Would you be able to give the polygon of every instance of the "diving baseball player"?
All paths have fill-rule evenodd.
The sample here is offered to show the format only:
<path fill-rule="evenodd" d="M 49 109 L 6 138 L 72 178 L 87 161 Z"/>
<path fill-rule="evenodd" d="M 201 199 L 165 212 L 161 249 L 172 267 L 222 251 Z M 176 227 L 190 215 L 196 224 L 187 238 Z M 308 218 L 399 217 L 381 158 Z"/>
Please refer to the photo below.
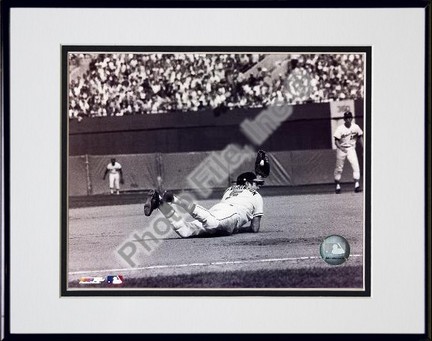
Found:
<path fill-rule="evenodd" d="M 241 173 L 237 178 L 236 185 L 230 187 L 226 189 L 220 202 L 208 209 L 192 202 L 187 201 L 174 195 L 170 191 L 166 191 L 161 198 L 157 191 L 151 190 L 144 206 L 144 212 L 146 216 L 150 216 L 153 210 L 158 208 L 168 220 L 176 233 L 183 238 L 206 235 L 211 236 L 231 235 L 236 232 L 258 232 L 260 228 L 261 220 L 264 213 L 262 196 L 258 192 L 259 187 L 264 184 L 264 177 L 268 176 L 270 170 L 268 158 L 263 151 L 259 151 L 256 162 L 256 168 L 259 172 L 258 176 L 252 172 Z M 174 209 L 175 205 L 182 207 L 194 220 L 189 222 L 182 219 Z M 250 225 L 246 226 L 249 221 Z"/>
<path fill-rule="evenodd" d="M 103 178 L 104 181 L 105 179 L 107 174 L 109 173 L 109 180 L 110 194 L 114 194 L 115 192 L 118 196 L 119 194 L 120 184 L 124 183 L 123 179 L 123 175 L 122 168 L 121 164 L 117 162 L 115 158 L 112 158 L 110 163 L 107 165 Z"/>
<path fill-rule="evenodd" d="M 337 148 L 336 155 L 336 164 L 334 172 L 334 177 L 336 185 L 335 191 L 338 195 L 341 191 L 340 181 L 346 157 L 351 165 L 353 172 L 353 178 L 355 183 L 354 190 L 356 192 L 361 192 L 359 181 L 360 179 L 360 168 L 356 151 L 356 143 L 358 140 L 363 149 L 363 132 L 359 126 L 351 121 L 354 119 L 352 113 L 348 111 L 344 113 L 344 124 L 337 127 L 334 134 L 335 144 Z"/>

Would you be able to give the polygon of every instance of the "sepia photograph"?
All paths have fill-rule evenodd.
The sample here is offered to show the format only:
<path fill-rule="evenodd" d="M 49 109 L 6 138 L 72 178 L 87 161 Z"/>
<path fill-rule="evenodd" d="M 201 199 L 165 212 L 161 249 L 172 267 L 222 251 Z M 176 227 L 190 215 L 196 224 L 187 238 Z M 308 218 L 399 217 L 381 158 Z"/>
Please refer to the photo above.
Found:
<path fill-rule="evenodd" d="M 369 188 L 367 153 L 370 141 L 368 137 L 368 83 L 370 72 L 370 48 L 272 48 L 146 47 L 87 47 L 63 46 L 63 159 L 63 191 L 67 204 L 63 210 L 62 243 L 64 295 L 91 295 L 96 291 L 135 294 L 170 294 L 309 295 L 368 295 L 368 246 L 370 242 L 367 195 Z"/>

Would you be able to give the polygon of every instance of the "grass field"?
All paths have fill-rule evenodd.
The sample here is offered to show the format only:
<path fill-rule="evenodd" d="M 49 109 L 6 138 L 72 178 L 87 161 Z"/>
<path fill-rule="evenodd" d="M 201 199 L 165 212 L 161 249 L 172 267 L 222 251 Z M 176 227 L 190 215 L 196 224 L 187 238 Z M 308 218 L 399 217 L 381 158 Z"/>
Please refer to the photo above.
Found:
<path fill-rule="evenodd" d="M 68 286 L 71 290 L 91 288 L 136 288 L 140 289 L 163 288 L 275 288 L 298 289 L 338 289 L 342 288 L 363 290 L 364 285 L 363 256 L 364 245 L 363 206 L 363 194 L 345 192 L 339 195 L 332 193 L 264 196 L 265 213 L 259 233 L 245 233 L 224 237 L 181 239 L 171 230 L 161 238 L 140 237 L 146 231 L 151 231 L 151 217 L 144 217 L 141 197 L 138 203 L 74 208 L 69 210 L 68 267 Z M 351 254 L 344 264 L 337 266 L 328 265 L 320 258 L 319 247 L 324 238 L 334 234 L 344 236 L 350 244 Z M 78 283 L 79 278 L 85 276 L 103 276 L 121 274 L 126 279 L 120 287 L 105 284 L 85 286 Z M 136 265 L 132 268 L 118 256 L 117 249 L 126 242 L 132 243 L 136 249 L 132 259 Z M 208 208 L 218 200 L 206 200 L 199 203 Z M 152 253 L 145 252 L 143 245 L 151 246 Z"/>

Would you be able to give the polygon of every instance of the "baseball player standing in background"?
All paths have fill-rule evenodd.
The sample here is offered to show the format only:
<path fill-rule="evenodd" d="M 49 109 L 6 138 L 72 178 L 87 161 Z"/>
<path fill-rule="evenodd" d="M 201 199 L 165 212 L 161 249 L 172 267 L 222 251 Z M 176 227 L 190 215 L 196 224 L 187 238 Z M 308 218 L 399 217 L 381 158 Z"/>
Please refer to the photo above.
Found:
<path fill-rule="evenodd" d="M 107 165 L 103 178 L 104 181 L 105 179 L 107 174 L 109 173 L 109 180 L 110 194 L 114 194 L 115 192 L 118 196 L 119 194 L 120 184 L 124 184 L 123 176 L 122 167 L 120 163 L 116 162 L 116 158 L 112 158 L 110 163 Z"/>
<path fill-rule="evenodd" d="M 338 195 L 341 191 L 340 182 L 345 160 L 347 157 L 351 165 L 353 172 L 353 178 L 355 183 L 354 190 L 356 192 L 361 192 L 359 181 L 360 179 L 360 168 L 356 151 L 356 143 L 358 139 L 363 149 L 363 132 L 359 126 L 351 121 L 354 119 L 352 113 L 348 111 L 344 113 L 344 124 L 337 127 L 337 128 L 334 134 L 335 144 L 337 148 L 336 155 L 336 164 L 334 172 L 336 187 L 335 191 Z"/>

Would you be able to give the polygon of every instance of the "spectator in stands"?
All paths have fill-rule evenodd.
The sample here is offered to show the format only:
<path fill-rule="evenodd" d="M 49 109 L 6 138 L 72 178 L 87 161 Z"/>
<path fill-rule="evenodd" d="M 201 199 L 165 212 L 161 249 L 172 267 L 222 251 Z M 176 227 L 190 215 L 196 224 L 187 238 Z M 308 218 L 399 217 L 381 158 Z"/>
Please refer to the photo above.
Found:
<path fill-rule="evenodd" d="M 208 108 L 233 108 L 256 107 L 285 103 L 291 104 L 309 102 L 325 102 L 337 100 L 362 98 L 364 90 L 363 80 L 364 61 L 360 54 L 316 54 L 286 55 L 284 61 L 279 61 L 279 65 L 286 61 L 286 72 L 273 75 L 271 70 L 259 64 L 267 55 L 256 54 L 115 54 L 70 54 L 69 61 L 71 68 L 81 65 L 81 59 L 90 60 L 87 71 L 71 80 L 69 88 L 69 117 L 79 119 L 86 117 L 117 116 L 166 112 L 179 110 L 184 111 L 196 111 Z M 311 91 L 307 99 L 290 92 L 286 85 L 287 76 L 294 72 L 309 75 Z M 256 66 L 255 72 L 248 71 Z"/>

